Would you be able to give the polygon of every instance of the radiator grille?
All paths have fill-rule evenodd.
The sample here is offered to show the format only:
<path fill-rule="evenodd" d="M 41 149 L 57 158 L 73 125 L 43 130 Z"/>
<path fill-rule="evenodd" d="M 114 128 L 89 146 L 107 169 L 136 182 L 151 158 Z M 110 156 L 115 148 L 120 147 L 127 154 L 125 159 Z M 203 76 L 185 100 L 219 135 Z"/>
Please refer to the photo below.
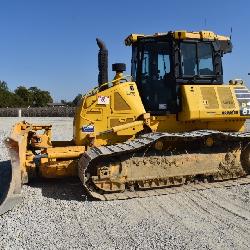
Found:
<path fill-rule="evenodd" d="M 217 88 L 220 101 L 221 105 L 223 109 L 231 109 L 235 108 L 235 104 L 233 98 L 230 88 L 220 87 Z"/>
<path fill-rule="evenodd" d="M 219 106 L 214 88 L 210 87 L 201 87 L 201 95 L 202 93 L 203 102 L 206 108 L 209 109 L 218 109 L 219 107 Z"/>

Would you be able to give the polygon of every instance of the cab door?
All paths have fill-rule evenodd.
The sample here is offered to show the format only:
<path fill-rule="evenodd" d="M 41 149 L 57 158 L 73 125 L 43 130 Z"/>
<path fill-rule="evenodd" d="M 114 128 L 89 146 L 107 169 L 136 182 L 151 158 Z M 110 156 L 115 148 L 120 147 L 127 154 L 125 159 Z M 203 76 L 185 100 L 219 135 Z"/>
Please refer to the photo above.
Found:
<path fill-rule="evenodd" d="M 139 47 L 138 56 L 137 83 L 140 94 L 144 105 L 147 112 L 161 114 L 172 113 L 176 113 L 176 93 L 175 82 L 172 76 L 172 68 L 171 51 L 169 42 L 152 42 L 143 44 Z"/>

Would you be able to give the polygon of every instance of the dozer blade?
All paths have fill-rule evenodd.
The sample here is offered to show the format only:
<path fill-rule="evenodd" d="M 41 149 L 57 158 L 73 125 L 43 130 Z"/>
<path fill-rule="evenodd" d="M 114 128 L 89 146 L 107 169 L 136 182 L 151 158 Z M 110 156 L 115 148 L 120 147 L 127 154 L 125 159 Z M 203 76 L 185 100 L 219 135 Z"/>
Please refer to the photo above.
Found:
<path fill-rule="evenodd" d="M 0 215 L 8 211 L 21 201 L 21 172 L 20 165 L 19 150 L 19 146 L 18 142 L 11 139 L 7 139 L 5 142 L 6 147 L 8 148 L 11 159 L 10 163 L 9 161 L 3 162 L 0 166 Z"/>

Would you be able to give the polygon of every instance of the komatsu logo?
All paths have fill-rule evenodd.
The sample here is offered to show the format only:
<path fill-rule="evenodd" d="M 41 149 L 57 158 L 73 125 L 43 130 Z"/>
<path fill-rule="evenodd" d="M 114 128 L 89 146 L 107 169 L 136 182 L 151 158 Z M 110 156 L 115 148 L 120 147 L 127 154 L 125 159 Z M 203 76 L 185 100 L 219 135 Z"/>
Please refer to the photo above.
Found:
<path fill-rule="evenodd" d="M 233 111 L 222 111 L 222 115 L 232 115 L 240 113 L 239 112 L 235 110 L 231 110 Z"/>

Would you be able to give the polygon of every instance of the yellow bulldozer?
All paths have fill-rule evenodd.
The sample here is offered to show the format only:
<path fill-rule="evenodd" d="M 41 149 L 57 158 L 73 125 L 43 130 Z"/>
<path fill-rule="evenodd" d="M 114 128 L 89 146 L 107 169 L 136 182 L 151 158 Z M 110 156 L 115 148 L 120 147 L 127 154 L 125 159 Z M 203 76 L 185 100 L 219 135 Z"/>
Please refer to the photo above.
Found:
<path fill-rule="evenodd" d="M 232 51 L 232 44 L 229 37 L 218 35 L 210 31 L 190 32 L 180 30 L 150 35 L 132 34 L 125 39 L 125 44 L 132 47 L 131 76 L 123 76 L 126 66 L 122 63 L 113 64 L 112 69 L 116 72 L 112 81 L 108 81 L 108 51 L 103 41 L 96 39 L 99 47 L 98 62 L 99 73 L 98 78 L 98 86 L 84 95 L 78 105 L 73 123 L 74 132 L 72 141 L 52 141 L 52 125 L 30 124 L 22 121 L 13 126 L 11 136 L 5 141 L 10 153 L 12 168 L 12 177 L 0 198 L 0 215 L 11 208 L 20 198 L 22 184 L 28 183 L 30 179 L 38 176 L 46 178 L 60 178 L 78 175 L 84 188 L 89 195 L 99 200 L 125 199 L 170 193 L 179 188 L 185 190 L 202 189 L 212 187 L 236 185 L 249 183 L 250 161 L 250 133 L 245 131 L 245 122 L 250 116 L 250 92 L 242 80 L 233 80 L 223 85 L 223 76 L 222 59 L 223 55 Z"/>

